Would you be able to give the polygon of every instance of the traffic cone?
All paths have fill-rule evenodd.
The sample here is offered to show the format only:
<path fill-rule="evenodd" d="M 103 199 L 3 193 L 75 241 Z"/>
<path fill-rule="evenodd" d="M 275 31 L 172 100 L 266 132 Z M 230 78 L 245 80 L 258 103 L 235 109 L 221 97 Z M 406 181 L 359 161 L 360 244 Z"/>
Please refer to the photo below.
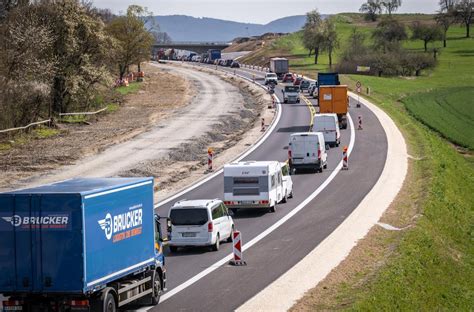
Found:
<path fill-rule="evenodd" d="M 213 152 L 212 148 L 208 148 L 208 171 L 211 172 L 213 171 Z"/>
<path fill-rule="evenodd" d="M 343 163 L 342 170 L 346 170 L 350 169 L 348 167 L 348 147 L 346 146 L 344 146 L 343 151 Z"/>

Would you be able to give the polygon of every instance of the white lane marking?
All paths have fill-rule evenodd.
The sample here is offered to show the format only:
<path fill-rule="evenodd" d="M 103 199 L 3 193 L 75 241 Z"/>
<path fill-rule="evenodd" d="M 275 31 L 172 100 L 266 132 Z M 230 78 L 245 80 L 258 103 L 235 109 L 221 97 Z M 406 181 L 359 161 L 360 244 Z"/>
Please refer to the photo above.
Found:
<path fill-rule="evenodd" d="M 239 161 L 246 157 L 255 150 L 266 141 L 266 140 L 273 132 L 280 120 L 281 116 L 281 110 L 282 112 L 281 104 L 277 96 L 273 95 L 276 101 L 278 107 L 277 112 L 277 117 L 273 121 L 270 128 L 265 134 L 258 142 L 245 152 L 232 161 Z M 214 178 L 223 172 L 223 169 L 221 169 L 204 179 L 191 186 L 164 200 L 158 203 L 154 207 L 155 209 L 166 204 L 171 201 L 176 199 L 184 194 L 193 190 Z M 252 80 L 246 77 L 240 75 L 236 75 L 242 78 L 247 80 L 252 81 Z M 265 89 L 261 84 L 255 83 L 259 86 Z"/>
<path fill-rule="evenodd" d="M 383 170 L 375 185 L 359 204 L 343 222 L 328 236 L 299 262 L 241 306 L 235 311 L 240 312 L 266 311 L 281 312 L 289 310 L 307 291 L 313 288 L 320 282 L 340 263 L 345 259 L 352 249 L 369 231 L 377 222 L 399 192 L 403 184 L 408 168 L 406 145 L 403 136 L 389 116 L 378 107 L 361 98 L 363 102 L 376 116 L 383 128 L 387 138 L 387 156 Z M 351 98 L 355 97 L 354 93 L 350 93 Z M 294 286 L 288 288 L 289 283 Z"/>
<path fill-rule="evenodd" d="M 244 244 L 242 249 L 244 251 L 251 247 L 270 234 L 300 211 L 317 196 L 323 191 L 336 176 L 342 168 L 342 159 L 328 178 L 308 197 L 290 212 L 264 231 L 251 240 L 246 244 Z M 164 302 L 214 271 L 232 259 L 233 255 L 232 253 L 213 264 L 208 268 L 164 294 L 161 298 L 160 302 Z M 354 125 L 350 113 L 348 115 L 351 131 L 351 136 L 348 151 L 349 156 L 353 149 L 355 142 L 355 136 Z M 145 307 L 136 311 L 147 311 L 153 307 Z"/>

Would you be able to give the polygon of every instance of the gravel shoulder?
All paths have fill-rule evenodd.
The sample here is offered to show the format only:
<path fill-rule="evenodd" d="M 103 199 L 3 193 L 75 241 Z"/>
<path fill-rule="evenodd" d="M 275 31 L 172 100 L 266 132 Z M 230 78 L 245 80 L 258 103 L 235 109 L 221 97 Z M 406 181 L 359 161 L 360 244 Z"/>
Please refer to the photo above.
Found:
<path fill-rule="evenodd" d="M 5 161 L 5 175 L 0 178 L 0 188 L 7 189 L 37 185 L 77 177 L 154 176 L 156 180 L 156 199 L 160 200 L 204 177 L 207 172 L 207 148 L 212 147 L 215 153 L 214 168 L 218 167 L 232 160 L 259 139 L 261 135 L 261 118 L 265 118 L 267 125 L 271 122 L 275 112 L 267 107 L 272 99 L 263 90 L 241 79 L 206 69 L 197 69 L 177 64 L 148 64 L 146 68 L 147 75 L 157 74 L 156 84 L 151 83 L 151 77 L 146 79 L 148 83 L 138 94 L 130 96 L 118 112 L 106 115 L 90 125 L 68 125 L 59 136 L 42 140 L 35 140 L 30 144 L 25 144 L 0 155 Z"/>
<path fill-rule="evenodd" d="M 171 118 L 179 110 L 187 106 L 197 90 L 183 76 L 169 73 L 145 63 L 143 69 L 146 74 L 145 81 L 137 93 L 125 96 L 124 100 L 116 112 L 100 114 L 93 120 L 89 120 L 90 124 L 59 124 L 59 134 L 54 136 L 42 139 L 25 136 L 18 136 L 13 147 L 7 150 L 0 151 L 0 190 L 6 190 L 49 181 L 59 180 L 64 177 L 53 174 L 47 180 L 44 175 L 63 171 L 65 167 L 73 165 L 85 158 L 92 158 L 110 148 L 131 140 L 141 134 L 151 130 L 159 121 Z"/>

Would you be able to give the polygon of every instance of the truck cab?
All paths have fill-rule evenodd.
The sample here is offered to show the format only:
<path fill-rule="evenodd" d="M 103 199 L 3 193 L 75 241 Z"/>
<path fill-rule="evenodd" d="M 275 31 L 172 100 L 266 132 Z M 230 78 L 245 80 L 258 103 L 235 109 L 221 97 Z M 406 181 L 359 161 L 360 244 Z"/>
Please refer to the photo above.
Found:
<path fill-rule="evenodd" d="M 283 90 L 282 88 L 282 94 L 284 99 L 284 103 L 299 103 L 300 101 L 300 91 L 298 86 L 285 86 Z"/>

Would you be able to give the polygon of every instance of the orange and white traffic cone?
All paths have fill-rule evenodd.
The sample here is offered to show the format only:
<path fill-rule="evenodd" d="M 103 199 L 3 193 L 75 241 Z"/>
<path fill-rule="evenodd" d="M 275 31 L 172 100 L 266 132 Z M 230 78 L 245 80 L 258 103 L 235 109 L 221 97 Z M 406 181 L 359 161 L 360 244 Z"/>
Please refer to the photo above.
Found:
<path fill-rule="evenodd" d="M 348 155 L 347 150 L 348 152 L 348 147 L 346 146 L 344 146 L 343 151 L 343 163 L 342 170 L 347 170 L 349 169 L 348 164 Z"/>
<path fill-rule="evenodd" d="M 362 117 L 360 116 L 358 116 L 358 130 L 363 130 L 362 125 Z"/>
<path fill-rule="evenodd" d="M 213 150 L 210 148 L 208 148 L 208 170 L 209 172 L 213 171 Z"/>

